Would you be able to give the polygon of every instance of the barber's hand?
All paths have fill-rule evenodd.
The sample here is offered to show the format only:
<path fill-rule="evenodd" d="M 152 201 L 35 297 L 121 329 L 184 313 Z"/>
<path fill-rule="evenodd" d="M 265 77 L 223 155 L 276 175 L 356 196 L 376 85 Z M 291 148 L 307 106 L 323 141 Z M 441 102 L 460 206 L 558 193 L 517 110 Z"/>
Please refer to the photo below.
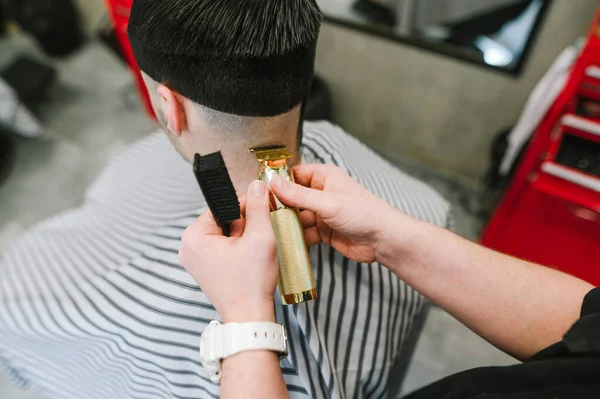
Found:
<path fill-rule="evenodd" d="M 333 247 L 345 256 L 358 262 L 370 263 L 378 260 L 380 251 L 389 230 L 390 223 L 402 222 L 407 217 L 391 205 L 374 195 L 337 167 L 328 165 L 300 165 L 293 169 L 297 185 L 277 177 L 271 184 L 271 189 L 283 204 L 302 209 L 301 216 L 308 245 L 324 243 Z M 402 237 L 393 237 L 398 240 Z"/>
<path fill-rule="evenodd" d="M 270 219 L 268 192 L 266 185 L 258 181 L 250 184 L 245 204 L 245 218 L 237 221 L 232 225 L 231 237 L 225 237 L 209 210 L 205 213 L 184 232 L 179 257 L 180 262 L 192 276 L 211 301 L 225 323 L 236 322 L 275 321 L 273 297 L 276 289 L 279 269 L 276 254 L 276 242 Z"/>

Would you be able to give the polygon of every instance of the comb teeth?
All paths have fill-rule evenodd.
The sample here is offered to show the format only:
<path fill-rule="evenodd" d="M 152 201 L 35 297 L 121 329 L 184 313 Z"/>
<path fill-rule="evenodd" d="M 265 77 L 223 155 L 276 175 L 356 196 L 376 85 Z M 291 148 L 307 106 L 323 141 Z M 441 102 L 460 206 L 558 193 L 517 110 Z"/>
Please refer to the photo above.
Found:
<path fill-rule="evenodd" d="M 223 228 L 227 227 L 230 223 L 240 218 L 240 206 L 236 192 L 228 172 L 220 151 L 206 156 L 195 155 L 194 170 L 196 177 L 210 209 L 218 225 Z"/>

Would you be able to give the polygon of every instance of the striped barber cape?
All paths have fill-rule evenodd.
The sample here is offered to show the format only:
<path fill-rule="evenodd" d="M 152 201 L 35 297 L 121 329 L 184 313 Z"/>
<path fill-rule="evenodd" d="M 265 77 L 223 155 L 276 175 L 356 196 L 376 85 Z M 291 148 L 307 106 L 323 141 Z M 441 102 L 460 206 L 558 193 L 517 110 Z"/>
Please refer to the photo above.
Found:
<path fill-rule="evenodd" d="M 200 335 L 211 320 L 219 318 L 211 303 L 176 260 L 182 232 L 207 207 L 189 165 L 180 158 L 162 133 L 156 133 L 129 147 L 113 159 L 88 192 L 83 206 L 41 223 L 10 245 L 0 261 L 0 366 L 19 384 L 32 384 L 49 398 L 115 399 L 120 398 L 194 399 L 219 397 L 219 386 L 212 383 L 203 372 L 198 353 Z M 281 363 L 291 398 L 384 398 L 393 362 L 425 300 L 380 264 L 357 264 L 324 245 L 311 248 L 310 252 L 320 298 L 314 302 L 277 309 L 279 321 L 287 325 L 291 349 L 290 356 Z M 402 173 L 336 126 L 323 122 L 305 124 L 304 163 L 337 164 L 372 191 L 415 218 L 447 227 L 450 206 L 430 187 Z"/>

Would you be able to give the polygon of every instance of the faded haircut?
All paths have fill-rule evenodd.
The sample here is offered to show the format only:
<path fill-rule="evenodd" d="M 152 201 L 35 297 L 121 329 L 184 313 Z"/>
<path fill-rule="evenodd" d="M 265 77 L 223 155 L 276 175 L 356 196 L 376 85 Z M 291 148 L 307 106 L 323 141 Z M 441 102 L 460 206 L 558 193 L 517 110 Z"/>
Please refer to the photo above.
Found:
<path fill-rule="evenodd" d="M 255 133 L 261 133 L 269 131 L 269 123 L 280 118 L 266 117 L 249 117 L 230 114 L 215 110 L 201 105 L 197 105 L 196 111 L 205 125 L 209 128 L 212 133 L 217 134 L 225 139 L 232 138 L 237 138 L 240 134 L 245 135 L 251 135 Z"/>
<path fill-rule="evenodd" d="M 150 77 L 200 105 L 227 114 L 254 117 L 269 117 L 287 113 L 300 104 L 309 94 L 313 76 L 316 44 L 322 20 L 322 14 L 315 0 L 134 0 L 129 26 L 131 43 L 140 68 Z"/>

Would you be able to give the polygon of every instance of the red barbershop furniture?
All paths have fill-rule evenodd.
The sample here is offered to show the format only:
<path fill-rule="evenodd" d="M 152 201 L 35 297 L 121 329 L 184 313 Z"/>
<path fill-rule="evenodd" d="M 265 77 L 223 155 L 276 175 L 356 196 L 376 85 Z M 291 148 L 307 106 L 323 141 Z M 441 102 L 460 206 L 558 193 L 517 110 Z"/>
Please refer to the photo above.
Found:
<path fill-rule="evenodd" d="M 538 128 L 527 150 L 511 184 L 483 235 L 482 242 L 486 247 L 561 270 L 600 286 L 600 9 L 596 16 L 586 44 L 571 73 L 568 83 Z"/>
<path fill-rule="evenodd" d="M 149 95 L 134 57 L 133 52 L 127 34 L 127 30 L 131 8 L 133 0 L 105 0 L 106 5 L 109 15 L 113 22 L 117 38 L 119 42 L 127 63 L 136 80 L 136 83 L 144 106 L 149 115 L 153 118 L 155 117 L 150 101 Z"/>

